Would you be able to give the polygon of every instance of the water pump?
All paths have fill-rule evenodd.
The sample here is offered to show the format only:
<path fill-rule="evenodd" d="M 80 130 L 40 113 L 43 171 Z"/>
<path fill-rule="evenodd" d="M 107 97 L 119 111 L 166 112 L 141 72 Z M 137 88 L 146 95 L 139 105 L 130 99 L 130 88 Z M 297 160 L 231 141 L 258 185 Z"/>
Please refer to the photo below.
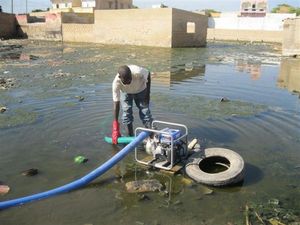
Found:
<path fill-rule="evenodd" d="M 146 131 L 150 133 L 150 137 L 145 141 L 145 147 L 146 153 L 151 157 L 144 157 L 144 159 L 140 159 L 141 152 L 137 147 L 135 150 L 135 157 L 136 161 L 145 165 L 153 166 L 157 168 L 168 170 L 172 169 L 176 163 L 180 162 L 182 159 L 187 157 L 187 140 L 188 130 L 186 126 L 182 124 L 168 122 L 156 120 L 152 122 L 152 127 L 155 127 L 155 129 L 150 129 L 138 127 L 135 131 L 136 136 L 142 131 Z"/>

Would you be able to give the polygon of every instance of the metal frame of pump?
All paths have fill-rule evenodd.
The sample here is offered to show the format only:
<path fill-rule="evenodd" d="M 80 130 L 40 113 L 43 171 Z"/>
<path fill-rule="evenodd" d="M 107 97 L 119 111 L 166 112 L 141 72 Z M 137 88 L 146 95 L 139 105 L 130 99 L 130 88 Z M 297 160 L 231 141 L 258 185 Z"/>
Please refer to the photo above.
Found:
<path fill-rule="evenodd" d="M 144 161 L 138 158 L 138 153 L 140 151 L 136 146 L 135 150 L 135 160 L 139 163 L 150 166 L 153 166 L 160 169 L 169 170 L 173 168 L 176 163 L 180 162 L 182 158 L 186 157 L 188 152 L 187 143 L 188 129 L 185 125 L 181 124 L 162 121 L 154 120 L 152 123 L 152 127 L 156 127 L 165 126 L 163 129 L 159 130 L 139 127 L 135 129 L 135 136 L 137 136 L 140 132 L 145 131 L 151 133 L 152 138 L 156 137 L 156 147 L 158 146 L 164 150 L 169 157 L 165 160 L 158 160 L 158 158 L 153 156 L 152 160 Z M 173 148 L 180 144 L 183 149 L 183 154 L 178 155 L 175 148 Z M 174 138 L 170 130 L 174 131 L 175 130 L 180 132 L 179 136 Z M 161 137 L 163 137 L 170 141 L 161 142 Z M 170 129 L 165 125 L 173 127 Z"/>

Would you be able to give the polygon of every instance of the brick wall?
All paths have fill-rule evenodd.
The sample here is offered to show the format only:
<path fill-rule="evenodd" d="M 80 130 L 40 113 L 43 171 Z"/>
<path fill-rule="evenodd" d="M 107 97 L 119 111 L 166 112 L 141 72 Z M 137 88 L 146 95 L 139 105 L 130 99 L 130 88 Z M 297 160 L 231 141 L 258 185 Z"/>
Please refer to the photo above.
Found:
<path fill-rule="evenodd" d="M 18 32 L 19 36 L 30 39 L 48 40 L 52 40 L 57 41 L 62 40 L 62 34 L 61 30 L 62 24 L 61 14 L 59 13 L 42 13 L 44 14 L 32 15 L 34 14 L 26 15 L 18 15 L 16 16 L 19 26 Z M 42 22 L 35 22 L 39 20 L 29 19 L 32 17 L 44 17 L 46 21 Z M 29 20 L 32 23 L 28 23 Z"/>

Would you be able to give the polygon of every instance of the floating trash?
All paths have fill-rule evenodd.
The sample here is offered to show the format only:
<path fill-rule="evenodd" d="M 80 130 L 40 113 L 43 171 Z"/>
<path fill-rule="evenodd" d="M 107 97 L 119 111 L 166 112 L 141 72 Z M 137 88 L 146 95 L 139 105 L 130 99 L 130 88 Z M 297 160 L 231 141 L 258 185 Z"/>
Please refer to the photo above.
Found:
<path fill-rule="evenodd" d="M 37 175 L 39 171 L 37 170 L 39 169 L 32 168 L 27 170 L 26 170 L 22 172 L 22 175 L 27 176 L 33 176 Z"/>
<path fill-rule="evenodd" d="M 74 158 L 74 162 L 80 164 L 85 163 L 89 160 L 83 156 L 78 156 Z"/>
<path fill-rule="evenodd" d="M 158 180 L 154 179 L 150 180 L 143 180 L 133 181 L 126 183 L 126 187 L 127 191 L 131 193 L 146 192 L 150 192 L 161 191 L 163 187 L 163 186 Z"/>
<path fill-rule="evenodd" d="M 8 193 L 10 189 L 9 186 L 5 185 L 0 185 L 0 195 L 3 195 Z"/>
<path fill-rule="evenodd" d="M 0 113 L 4 113 L 7 109 L 6 107 L 0 107 Z"/>
<path fill-rule="evenodd" d="M 229 102 L 230 100 L 228 98 L 224 97 L 222 98 L 221 98 L 220 102 Z"/>
<path fill-rule="evenodd" d="M 76 97 L 79 101 L 83 101 L 85 98 L 82 96 L 75 96 L 75 99 Z"/>

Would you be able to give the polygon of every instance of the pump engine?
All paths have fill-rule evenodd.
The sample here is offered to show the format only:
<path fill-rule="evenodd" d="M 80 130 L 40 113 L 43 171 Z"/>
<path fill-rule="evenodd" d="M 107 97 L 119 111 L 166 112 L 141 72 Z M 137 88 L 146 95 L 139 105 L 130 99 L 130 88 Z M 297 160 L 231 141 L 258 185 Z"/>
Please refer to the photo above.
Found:
<path fill-rule="evenodd" d="M 187 137 L 188 131 L 186 125 L 172 123 L 161 121 L 153 121 L 153 126 L 158 127 L 157 125 L 164 125 L 164 126 L 168 125 L 169 126 L 159 130 L 142 128 L 137 128 L 136 133 L 140 131 L 146 131 L 151 132 L 150 137 L 146 141 L 145 145 L 145 149 L 148 154 L 152 156 L 151 160 L 146 162 L 146 161 L 138 159 L 138 151 L 136 148 L 136 160 L 142 164 L 151 165 L 155 167 L 168 170 L 172 169 L 174 165 L 182 160 L 182 158 L 187 156 Z M 170 125 L 173 128 L 169 128 Z"/>

